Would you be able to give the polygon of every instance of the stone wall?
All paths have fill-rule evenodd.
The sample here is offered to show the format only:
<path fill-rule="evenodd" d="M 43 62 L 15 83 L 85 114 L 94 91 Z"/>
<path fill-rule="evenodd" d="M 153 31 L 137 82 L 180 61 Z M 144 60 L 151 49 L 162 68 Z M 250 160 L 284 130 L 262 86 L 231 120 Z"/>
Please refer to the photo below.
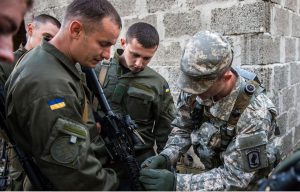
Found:
<path fill-rule="evenodd" d="M 281 132 L 285 136 L 278 142 L 282 142 L 282 148 L 283 154 L 288 154 L 298 143 L 300 139 L 300 100 L 300 52 L 300 0 L 110 0 L 112 4 L 116 7 L 122 17 L 124 27 L 121 35 L 121 37 L 130 25 L 138 21 L 148 22 L 156 27 L 159 33 L 161 40 L 159 49 L 152 61 L 150 66 L 163 75 L 168 81 L 176 101 L 178 93 L 175 83 L 179 71 L 178 67 L 182 50 L 187 39 L 196 32 L 202 30 L 210 30 L 220 32 L 228 37 L 234 48 L 234 55 L 233 66 L 239 66 L 257 72 L 263 83 L 267 89 L 267 94 L 271 97 L 277 108 L 279 113 L 278 120 Z M 66 6 L 72 0 L 35 0 L 35 5 L 32 13 L 36 15 L 42 13 L 47 13 L 55 16 L 61 20 Z"/>

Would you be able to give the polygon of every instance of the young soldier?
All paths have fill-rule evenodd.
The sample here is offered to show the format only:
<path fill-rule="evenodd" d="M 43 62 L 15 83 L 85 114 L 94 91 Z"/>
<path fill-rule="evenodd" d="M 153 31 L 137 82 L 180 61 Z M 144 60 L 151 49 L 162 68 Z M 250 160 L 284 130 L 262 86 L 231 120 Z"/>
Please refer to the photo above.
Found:
<path fill-rule="evenodd" d="M 74 64 L 79 63 L 85 67 L 95 67 L 98 62 L 105 58 L 109 58 L 111 46 L 116 43 L 121 27 L 121 19 L 114 7 L 106 0 L 75 0 L 67 7 L 60 32 L 49 42 L 43 40 L 42 44 L 25 55 L 10 76 L 7 82 L 7 100 L 6 105 L 7 121 L 15 137 L 17 145 L 28 155 L 32 157 L 41 171 L 47 178 L 56 190 L 117 190 L 119 181 L 114 170 L 105 167 L 107 160 L 107 155 L 104 142 L 100 139 L 97 153 L 101 159 L 95 157 L 93 141 L 97 138 L 97 132 L 90 104 L 90 93 L 85 83 L 85 76 L 78 71 Z"/>
<path fill-rule="evenodd" d="M 256 80 L 246 78 L 243 74 L 236 71 L 231 66 L 233 56 L 230 44 L 220 35 L 206 31 L 198 33 L 189 40 L 185 47 L 180 64 L 181 72 L 177 84 L 182 91 L 178 100 L 176 117 L 172 124 L 173 128 L 165 148 L 159 155 L 148 159 L 141 165 L 146 168 L 141 171 L 140 179 L 146 190 L 177 190 L 182 191 L 215 190 L 238 190 L 245 189 L 259 178 L 266 176 L 275 164 L 277 151 L 273 141 L 276 124 L 275 120 L 276 112 L 275 107 L 263 91 L 264 90 Z M 171 164 L 175 164 L 182 153 L 186 152 L 192 144 L 198 156 L 205 166 L 205 171 L 198 174 L 174 174 L 167 170 L 157 170 L 157 168 L 166 169 Z"/>
<path fill-rule="evenodd" d="M 26 43 L 23 47 L 22 44 L 18 50 L 14 52 L 14 61 L 12 65 L 4 62 L 0 62 L 0 83 L 4 86 L 5 83 L 8 77 L 12 71 L 16 63 L 23 54 L 28 51 L 32 49 L 40 44 L 43 37 L 49 41 L 50 40 L 55 36 L 59 29 L 61 25 L 59 21 L 55 18 L 49 15 L 45 14 L 42 14 L 35 17 L 32 22 L 27 25 L 27 38 L 28 38 Z"/>
<path fill-rule="evenodd" d="M 130 115 L 138 126 L 137 130 L 142 138 L 144 144 L 135 146 L 135 152 L 139 162 L 143 162 L 148 157 L 155 155 L 154 144 L 156 142 L 158 153 L 162 150 L 167 140 L 168 135 L 171 130 L 171 123 L 174 118 L 174 108 L 175 108 L 168 84 L 165 79 L 151 68 L 147 66 L 157 50 L 159 43 L 159 36 L 157 30 L 150 24 L 139 22 L 130 26 L 126 34 L 126 39 L 121 37 L 121 45 L 123 49 L 117 49 L 113 57 L 109 62 L 104 61 L 96 68 L 100 74 L 99 78 L 103 85 L 104 92 L 113 110 L 117 113 L 124 115 Z"/>

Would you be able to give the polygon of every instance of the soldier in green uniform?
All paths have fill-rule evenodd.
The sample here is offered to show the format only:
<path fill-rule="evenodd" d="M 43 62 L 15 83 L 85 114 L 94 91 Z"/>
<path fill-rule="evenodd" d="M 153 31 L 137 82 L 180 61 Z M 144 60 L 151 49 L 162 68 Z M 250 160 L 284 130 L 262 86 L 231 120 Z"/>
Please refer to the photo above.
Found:
<path fill-rule="evenodd" d="M 16 67 L 6 83 L 7 96 L 6 105 L 7 122 L 12 131 L 18 146 L 28 155 L 32 157 L 41 171 L 48 179 L 56 190 L 117 190 L 119 182 L 115 171 L 106 167 L 108 157 L 103 140 L 98 135 L 90 102 L 90 93 L 85 83 L 85 76 L 74 67 L 77 62 L 86 67 L 93 67 L 104 58 L 109 59 L 111 45 L 116 43 L 121 27 L 121 19 L 114 7 L 107 0 L 75 0 L 67 7 L 60 32 L 49 42 L 43 40 L 42 44 L 26 54 Z M 95 141 L 99 142 L 95 149 Z M 95 153 L 101 158 L 97 159 Z"/>
<path fill-rule="evenodd" d="M 0 83 L 1 89 L 4 87 L 5 83 L 12 71 L 19 58 L 29 50 L 30 50 L 37 46 L 41 43 L 42 37 L 50 41 L 56 34 L 58 32 L 61 25 L 59 21 L 55 18 L 46 14 L 42 14 L 35 17 L 32 22 L 27 25 L 27 37 L 28 39 L 24 47 L 22 44 L 19 49 L 14 52 L 14 62 L 11 64 L 3 62 L 0 62 Z M 11 190 L 15 191 L 19 191 L 23 189 L 23 181 L 25 177 L 25 173 L 23 172 L 21 167 L 13 150 L 10 150 L 10 161 L 11 165 L 10 170 L 10 175 L 12 179 L 11 186 Z"/>
<path fill-rule="evenodd" d="M 274 141 L 274 136 L 276 128 L 276 108 L 266 95 L 258 80 L 244 71 L 235 69 L 231 67 L 233 56 L 231 46 L 225 38 L 216 33 L 204 31 L 196 34 L 187 42 L 180 63 L 181 72 L 177 84 L 182 91 L 178 100 L 176 117 L 172 123 L 173 128 L 165 148 L 159 155 L 147 159 L 141 166 L 146 168 L 141 170 L 140 179 L 146 190 L 166 190 L 191 191 L 210 190 L 214 191 L 233 190 L 244 190 L 255 183 L 260 178 L 266 176 L 275 165 L 278 158 L 278 151 Z M 195 152 L 205 166 L 205 170 L 196 174 L 175 174 L 165 169 L 176 163 L 181 154 L 186 152 L 192 145 Z"/>
<path fill-rule="evenodd" d="M 162 150 L 167 140 L 168 135 L 171 130 L 170 124 L 174 118 L 175 108 L 168 84 L 162 76 L 147 66 L 157 50 L 159 43 L 159 36 L 157 30 L 150 24 L 139 22 L 130 26 L 126 34 L 126 39 L 121 37 L 121 45 L 123 49 L 117 49 L 113 57 L 109 61 L 104 61 L 95 68 L 100 75 L 99 78 L 105 94 L 109 101 L 109 103 L 114 111 L 123 115 L 130 115 L 138 126 L 137 130 L 144 145 L 135 145 L 135 152 L 139 162 L 143 162 L 148 157 L 155 155 L 154 146 L 156 141 L 158 153 Z"/>
<path fill-rule="evenodd" d="M 42 38 L 47 38 L 45 39 L 50 40 L 55 36 L 59 29 L 61 25 L 59 21 L 55 18 L 49 15 L 45 14 L 42 14 L 35 17 L 34 18 L 32 22 L 27 25 L 27 38 L 28 38 L 26 43 L 25 46 L 21 45 L 19 49 L 14 52 L 14 61 L 11 66 L 11 64 L 3 62 L 0 62 L 0 82 L 3 87 L 8 77 L 11 73 L 16 63 L 23 54 L 28 51 L 37 46 L 41 43 Z"/>

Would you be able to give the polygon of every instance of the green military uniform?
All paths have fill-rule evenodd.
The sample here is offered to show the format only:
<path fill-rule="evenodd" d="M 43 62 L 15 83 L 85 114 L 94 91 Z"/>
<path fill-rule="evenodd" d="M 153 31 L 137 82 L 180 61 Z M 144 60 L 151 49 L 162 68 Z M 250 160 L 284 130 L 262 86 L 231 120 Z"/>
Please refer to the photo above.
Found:
<path fill-rule="evenodd" d="M 9 160 L 11 165 L 10 168 L 9 175 L 12 179 L 11 188 L 11 190 L 16 191 L 24 190 L 23 189 L 23 181 L 25 177 L 25 173 L 24 173 L 20 164 L 13 150 L 9 150 Z M 23 47 L 25 46 L 20 46 L 20 48 L 14 52 L 14 62 L 11 64 L 3 62 L 0 62 L 0 84 L 1 88 L 0 89 L 4 89 L 5 82 L 6 82 L 9 76 L 13 70 L 15 65 L 21 56 L 27 52 L 27 50 Z"/>
<path fill-rule="evenodd" d="M 108 67 L 103 85 L 103 89 L 106 96 L 113 111 L 117 113 L 121 113 L 123 115 L 129 114 L 138 126 L 137 130 L 145 142 L 145 145 L 141 146 L 135 146 L 136 155 L 140 163 L 144 161 L 148 157 L 155 155 L 153 147 L 156 141 L 157 151 L 160 152 L 164 147 L 171 129 L 170 124 L 174 118 L 175 108 L 168 84 L 165 79 L 151 68 L 147 67 L 142 71 L 137 73 L 133 73 L 128 69 L 122 66 L 119 61 L 120 57 L 123 52 L 123 49 L 118 49 L 110 62 L 103 62 L 96 67 L 96 71 L 99 73 L 103 67 Z"/>
<path fill-rule="evenodd" d="M 43 40 L 41 45 L 26 54 L 9 78 L 6 85 L 7 93 L 6 109 L 8 123 L 15 137 L 17 145 L 28 155 L 32 156 L 42 172 L 50 181 L 57 190 L 116 190 L 118 186 L 118 180 L 115 171 L 106 167 L 107 163 L 107 156 L 103 140 L 97 136 L 97 133 L 91 107 L 89 103 L 90 94 L 85 84 L 85 78 L 84 74 L 80 74 L 72 61 L 52 45 Z M 98 154 L 97 159 L 94 153 Z"/>
<path fill-rule="evenodd" d="M 13 70 L 15 65 L 19 59 L 23 54 L 27 52 L 27 50 L 23 47 L 25 46 L 20 46 L 20 48 L 16 51 L 14 53 L 14 62 L 11 64 L 3 62 L 0 62 L 0 82 L 3 87 L 4 87 L 5 83 L 7 80 L 9 76 Z"/>

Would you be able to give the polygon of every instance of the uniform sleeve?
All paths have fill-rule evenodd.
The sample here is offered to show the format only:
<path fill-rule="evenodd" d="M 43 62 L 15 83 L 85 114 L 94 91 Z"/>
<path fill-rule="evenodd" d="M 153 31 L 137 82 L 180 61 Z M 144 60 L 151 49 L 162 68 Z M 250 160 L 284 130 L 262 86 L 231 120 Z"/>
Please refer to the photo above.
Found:
<path fill-rule="evenodd" d="M 262 103 L 258 102 L 249 106 L 242 115 L 237 125 L 237 135 L 228 146 L 226 150 L 221 155 L 223 158 L 223 165 L 202 173 L 194 175 L 190 174 L 177 174 L 177 190 L 192 190 L 203 190 L 207 191 L 210 190 L 214 191 L 225 190 L 237 190 L 246 189 L 253 180 L 264 176 L 262 173 L 272 167 L 276 159 L 275 157 L 276 150 L 273 141 L 272 119 L 272 115 L 267 107 Z"/>
<path fill-rule="evenodd" d="M 158 119 L 155 125 L 154 134 L 156 142 L 157 148 L 157 152 L 160 153 L 164 147 L 168 139 L 168 135 L 170 134 L 171 130 L 171 123 L 175 117 L 175 107 L 173 99 L 168 85 L 166 84 L 164 87 L 164 92 L 161 101 L 159 102 L 161 106 Z"/>
<path fill-rule="evenodd" d="M 74 93 L 56 93 L 44 96 L 27 103 L 24 101 L 29 100 L 25 95 L 23 99 L 17 98 L 21 96 L 16 87 L 16 94 L 9 94 L 8 101 L 8 120 L 15 134 L 18 145 L 28 154 L 32 154 L 36 161 L 42 172 L 58 190 L 116 190 L 118 186 L 118 180 L 115 172 L 111 169 L 104 168 L 100 160 L 96 159 L 91 147 L 90 131 L 86 125 L 82 121 L 82 101 L 78 100 Z M 102 156 L 104 160 L 106 156 L 103 142 Z"/>
<path fill-rule="evenodd" d="M 188 150 L 191 145 L 191 140 L 190 135 L 192 131 L 193 127 L 193 123 L 191 120 L 190 113 L 192 106 L 192 104 L 195 100 L 189 94 L 182 92 L 181 92 L 178 99 L 176 112 L 175 119 L 171 122 L 172 129 L 171 133 L 169 135 L 168 140 L 164 149 L 160 154 L 164 154 L 168 156 L 172 164 L 175 164 L 180 156 L 180 155 L 184 153 Z"/>

